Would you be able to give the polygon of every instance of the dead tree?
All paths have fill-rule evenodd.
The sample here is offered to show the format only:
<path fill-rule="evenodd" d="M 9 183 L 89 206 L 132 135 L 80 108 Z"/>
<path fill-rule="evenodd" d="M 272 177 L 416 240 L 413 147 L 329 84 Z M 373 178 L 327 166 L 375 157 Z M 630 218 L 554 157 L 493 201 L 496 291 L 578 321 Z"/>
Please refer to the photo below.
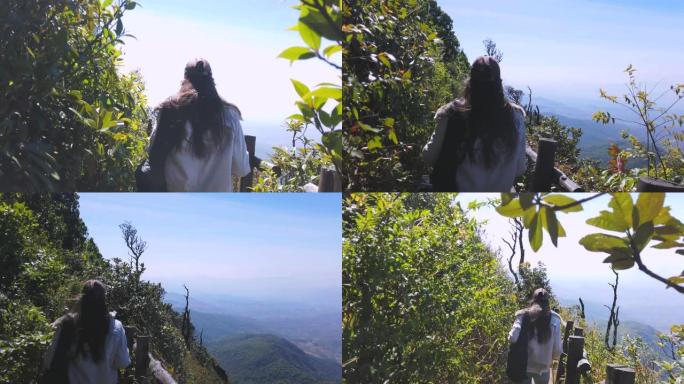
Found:
<path fill-rule="evenodd" d="M 181 330 L 185 341 L 188 346 L 190 341 L 191 335 L 191 324 L 190 320 L 189 301 L 189 290 L 184 283 L 184 288 L 186 292 L 185 299 L 185 306 L 182 319 L 182 323 Z"/>
<path fill-rule="evenodd" d="M 518 274 L 513 267 L 513 260 L 516 256 L 517 250 L 520 250 L 520 259 L 518 263 L 518 270 L 524 262 L 524 256 L 523 235 L 524 227 L 520 219 L 515 218 L 509 221 L 512 228 L 509 232 L 510 240 L 503 238 L 504 243 L 508 246 L 511 252 L 508 262 L 509 269 L 514 278 L 516 285 L 519 289 L 521 285 Z"/>
<path fill-rule="evenodd" d="M 123 238 L 129 251 L 130 263 L 132 269 L 134 269 L 138 282 L 144 266 L 140 262 L 141 257 L 147 248 L 147 242 L 143 240 L 137 235 L 137 231 L 130 222 L 127 221 L 118 226 L 121 230 Z"/>
<path fill-rule="evenodd" d="M 487 55 L 492 57 L 493 58 L 499 63 L 503 60 L 503 52 L 497 48 L 496 43 L 490 38 L 488 38 L 483 41 L 483 45 L 485 46 L 485 50 Z"/>
<path fill-rule="evenodd" d="M 612 352 L 615 348 L 617 341 L 617 331 L 619 323 L 619 306 L 617 306 L 617 292 L 618 288 L 619 276 L 618 272 L 616 272 L 614 268 L 611 268 L 615 276 L 615 284 L 609 283 L 613 290 L 613 299 L 611 308 L 604 304 L 604 306 L 610 310 L 609 318 L 605 335 L 605 344 L 607 349 Z M 613 335 L 612 346 L 610 340 L 611 327 L 613 330 Z"/>
<path fill-rule="evenodd" d="M 580 307 L 580 318 L 584 320 L 586 319 L 585 312 L 585 306 L 581 297 L 579 297 Z"/>

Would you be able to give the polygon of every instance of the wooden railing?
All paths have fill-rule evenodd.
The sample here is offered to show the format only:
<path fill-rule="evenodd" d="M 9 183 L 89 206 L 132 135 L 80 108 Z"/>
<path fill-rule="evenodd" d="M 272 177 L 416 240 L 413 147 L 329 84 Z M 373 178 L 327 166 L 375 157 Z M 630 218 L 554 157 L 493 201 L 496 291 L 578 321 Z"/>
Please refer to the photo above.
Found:
<path fill-rule="evenodd" d="M 134 371 L 135 377 L 138 382 L 148 377 L 154 378 L 156 383 L 165 384 L 176 384 L 176 382 L 170 374 L 163 367 L 160 361 L 154 358 L 150 351 L 150 336 L 137 335 L 137 329 L 134 327 L 125 327 L 125 329 L 129 351 L 134 351 Z"/>
<path fill-rule="evenodd" d="M 579 327 L 574 327 L 574 321 L 568 320 L 566 324 L 563 340 L 563 351 L 558 366 L 555 377 L 555 384 L 579 384 L 581 378 L 590 374 L 591 370 L 591 366 L 584 345 L 584 330 Z M 606 365 L 606 380 L 601 383 L 606 384 L 635 384 L 635 370 L 624 365 L 612 364 Z"/>
<path fill-rule="evenodd" d="M 318 192 L 342 192 L 341 180 L 337 172 L 333 169 L 323 168 L 320 172 L 318 188 Z M 257 169 L 262 165 L 263 161 L 255 155 L 256 140 L 256 136 L 245 135 L 245 141 L 249 155 L 250 167 L 252 170 Z M 251 192 L 251 188 L 254 183 L 254 175 L 252 171 L 246 176 L 240 179 L 240 192 Z M 273 169 L 276 175 L 280 177 L 280 170 L 275 167 Z"/>
<path fill-rule="evenodd" d="M 526 155 L 535 165 L 531 191 L 536 192 L 545 192 L 550 191 L 552 185 L 559 185 L 564 191 L 571 192 L 581 192 L 584 190 L 563 172 L 555 166 L 555 154 L 557 146 L 557 142 L 551 139 L 541 138 L 540 137 L 536 153 L 529 145 L 526 149 Z"/>

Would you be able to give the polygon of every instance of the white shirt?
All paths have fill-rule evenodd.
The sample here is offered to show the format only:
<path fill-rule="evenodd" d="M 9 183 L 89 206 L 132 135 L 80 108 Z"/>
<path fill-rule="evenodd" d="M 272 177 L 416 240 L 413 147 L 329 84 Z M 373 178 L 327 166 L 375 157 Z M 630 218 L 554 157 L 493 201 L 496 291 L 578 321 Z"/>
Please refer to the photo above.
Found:
<path fill-rule="evenodd" d="M 551 337 L 543 343 L 540 344 L 536 336 L 528 341 L 528 353 L 527 372 L 540 374 L 550 370 L 553 360 L 557 360 L 560 356 L 562 351 L 561 328 L 561 319 L 558 313 L 551 311 L 551 318 L 550 322 L 551 332 Z M 513 326 L 509 334 L 509 342 L 514 343 L 517 341 L 521 330 L 523 314 L 517 313 Z"/>
<path fill-rule="evenodd" d="M 191 148 L 189 139 L 192 133 L 192 124 L 188 121 L 185 125 L 185 138 L 180 149 L 174 150 L 167 156 L 165 163 L 165 174 L 167 190 L 171 192 L 232 192 L 233 188 L 232 176 L 243 177 L 251 172 L 248 153 L 240 121 L 239 111 L 231 106 L 227 106 L 224 113 L 226 126 L 230 127 L 231 131 L 222 147 L 212 151 L 202 158 L 196 157 Z M 205 139 L 210 148 L 214 148 L 210 136 Z M 152 142 L 156 133 L 156 128 L 152 135 Z"/>
<path fill-rule="evenodd" d="M 486 168 L 483 162 L 478 160 L 478 149 L 481 145 L 480 141 L 475 141 L 475 159 L 470 159 L 467 155 L 458 168 L 455 177 L 459 192 L 510 192 L 516 177 L 522 175 L 527 168 L 525 130 L 525 114 L 522 108 L 513 104 L 514 120 L 518 135 L 518 142 L 511 152 L 508 158 L 501 158 L 490 168 Z M 444 106 L 434 115 L 438 126 L 423 150 L 423 158 L 427 165 L 432 166 L 437 162 L 443 145 L 447 130 L 448 118 Z"/>
<path fill-rule="evenodd" d="M 104 352 L 102 359 L 99 363 L 95 363 L 90 357 L 85 358 L 79 353 L 74 360 L 69 363 L 68 372 L 68 376 L 70 384 L 89 384 L 93 383 L 114 384 L 118 383 L 118 370 L 127 367 L 131 362 L 127 344 L 127 340 L 122 323 L 112 317 L 110 323 L 104 346 Z M 44 364 L 46 368 L 50 366 L 61 332 L 61 327 L 59 327 L 46 354 Z"/>

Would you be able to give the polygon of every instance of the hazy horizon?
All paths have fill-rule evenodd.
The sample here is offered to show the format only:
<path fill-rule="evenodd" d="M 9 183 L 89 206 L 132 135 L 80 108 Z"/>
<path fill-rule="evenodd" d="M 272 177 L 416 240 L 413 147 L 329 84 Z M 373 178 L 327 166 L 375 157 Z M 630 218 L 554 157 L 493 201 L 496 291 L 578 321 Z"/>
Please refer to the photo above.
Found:
<path fill-rule="evenodd" d="M 314 301 L 338 303 L 341 309 L 341 232 L 340 215 L 341 197 L 335 194 L 130 194 L 79 193 L 81 216 L 104 257 L 128 260 L 127 251 L 118 226 L 125 221 L 130 221 L 144 240 L 148 242 L 148 248 L 142 259 L 146 267 L 143 279 L 161 283 L 167 292 L 184 293 L 183 284 L 187 284 L 194 294 L 212 293 L 218 295 L 229 295 L 255 300 L 271 300 L 278 297 L 282 301 L 309 303 Z"/>
<path fill-rule="evenodd" d="M 532 88 L 533 94 L 572 105 L 591 103 L 606 105 L 599 97 L 599 88 L 604 88 L 610 93 L 622 94 L 627 77 L 623 70 L 630 64 L 637 68 L 637 79 L 651 87 L 657 84 L 664 90 L 673 84 L 684 83 L 680 64 L 684 61 L 684 51 L 672 48 L 679 45 L 684 34 L 676 27 L 684 17 L 684 3 L 672 0 L 658 0 L 650 2 L 607 0 L 553 0 L 542 2 L 527 0 L 516 2 L 496 0 L 485 3 L 468 0 L 438 0 L 438 4 L 453 20 L 453 30 L 470 61 L 485 53 L 482 41 L 490 37 L 503 53 L 502 74 L 504 82 L 527 92 L 528 85 Z"/>

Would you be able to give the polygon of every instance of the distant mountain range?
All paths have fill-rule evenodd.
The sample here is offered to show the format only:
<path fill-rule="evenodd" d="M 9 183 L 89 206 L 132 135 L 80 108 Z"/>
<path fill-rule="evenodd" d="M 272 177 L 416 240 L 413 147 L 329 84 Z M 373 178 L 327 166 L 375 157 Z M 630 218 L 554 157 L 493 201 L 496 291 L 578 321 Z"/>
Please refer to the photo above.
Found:
<path fill-rule="evenodd" d="M 583 133 L 580 140 L 581 158 L 593 159 L 605 164 L 609 160 L 608 149 L 613 142 L 623 148 L 629 147 L 629 142 L 620 136 L 623 130 L 634 135 L 641 141 L 645 141 L 645 134 L 635 126 L 618 122 L 614 124 L 603 124 L 595 122 L 591 119 L 593 113 L 600 110 L 607 111 L 617 117 L 627 117 L 624 112 L 610 105 L 587 105 L 571 106 L 541 97 L 533 100 L 533 104 L 538 104 L 542 114 L 556 116 L 561 123 L 569 127 L 580 128 Z M 632 161 L 629 166 L 643 166 L 643 164 Z"/>
<path fill-rule="evenodd" d="M 261 334 L 247 334 L 231 336 L 206 345 L 208 349 L 226 371 L 231 378 L 231 382 L 238 384 L 262 384 L 267 383 L 290 384 L 332 384 L 341 382 L 342 369 L 340 364 L 334 361 L 315 357 L 304 352 L 294 344 L 281 337 Z"/>
<path fill-rule="evenodd" d="M 223 297 L 204 297 L 194 298 L 191 293 L 190 306 L 192 319 L 198 339 L 201 332 L 204 345 L 228 373 L 232 382 L 239 384 L 262 383 L 305 383 L 318 384 L 339 383 L 341 379 L 341 311 L 303 309 L 300 305 L 293 303 L 275 303 L 246 299 Z M 186 301 L 182 295 L 168 292 L 165 298 L 176 310 L 182 311 Z"/>

